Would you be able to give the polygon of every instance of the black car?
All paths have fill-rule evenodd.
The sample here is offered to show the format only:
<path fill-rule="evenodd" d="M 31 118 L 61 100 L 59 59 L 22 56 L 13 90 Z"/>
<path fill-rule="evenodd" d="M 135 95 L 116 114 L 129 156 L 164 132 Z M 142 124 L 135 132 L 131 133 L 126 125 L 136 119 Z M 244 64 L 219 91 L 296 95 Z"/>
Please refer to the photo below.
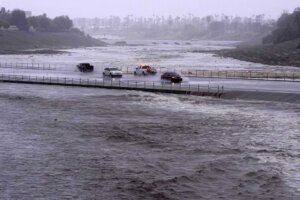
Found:
<path fill-rule="evenodd" d="M 182 78 L 180 75 L 174 72 L 166 72 L 162 74 L 161 77 L 162 80 L 168 80 L 172 82 L 173 83 L 181 83 L 183 79 Z"/>
<path fill-rule="evenodd" d="M 94 66 L 89 63 L 81 63 L 77 65 L 78 70 L 81 72 L 93 72 L 94 70 Z"/>

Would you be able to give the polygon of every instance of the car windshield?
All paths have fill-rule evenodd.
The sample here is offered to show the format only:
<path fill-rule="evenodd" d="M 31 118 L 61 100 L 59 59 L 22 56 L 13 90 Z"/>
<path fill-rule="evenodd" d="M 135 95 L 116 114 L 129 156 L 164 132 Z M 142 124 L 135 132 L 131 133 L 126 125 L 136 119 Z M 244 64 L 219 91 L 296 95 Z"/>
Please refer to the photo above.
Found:
<path fill-rule="evenodd" d="M 119 69 L 117 68 L 109 68 L 110 71 L 119 71 Z"/>
<path fill-rule="evenodd" d="M 173 76 L 179 76 L 177 73 L 173 72 L 168 72 L 170 73 L 166 73 L 166 75 Z"/>

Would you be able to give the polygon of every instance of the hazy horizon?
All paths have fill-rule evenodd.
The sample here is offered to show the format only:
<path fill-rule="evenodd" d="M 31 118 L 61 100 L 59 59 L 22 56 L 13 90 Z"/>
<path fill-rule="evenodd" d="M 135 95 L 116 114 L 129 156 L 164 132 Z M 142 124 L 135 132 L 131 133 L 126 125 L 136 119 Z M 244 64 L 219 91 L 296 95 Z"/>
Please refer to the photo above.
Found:
<path fill-rule="evenodd" d="M 91 18 L 96 17 L 107 17 L 113 15 L 123 17 L 129 15 L 148 17 L 153 15 L 166 16 L 170 15 L 175 16 L 187 16 L 191 14 L 195 16 L 202 16 L 219 14 L 244 16 L 250 16 L 260 14 L 264 14 L 269 18 L 278 18 L 284 10 L 291 12 L 297 7 L 299 7 L 299 0 L 289 0 L 288 3 L 284 0 L 264 0 L 262 3 L 261 0 L 191 0 L 110 0 L 78 0 L 74 1 L 70 0 L 54 0 L 50 1 L 22 0 L 2 0 L 0 6 L 10 10 L 16 9 L 20 9 L 33 12 L 33 15 L 39 15 L 45 13 L 51 17 L 62 15 L 67 15 L 72 18 L 83 17 Z"/>

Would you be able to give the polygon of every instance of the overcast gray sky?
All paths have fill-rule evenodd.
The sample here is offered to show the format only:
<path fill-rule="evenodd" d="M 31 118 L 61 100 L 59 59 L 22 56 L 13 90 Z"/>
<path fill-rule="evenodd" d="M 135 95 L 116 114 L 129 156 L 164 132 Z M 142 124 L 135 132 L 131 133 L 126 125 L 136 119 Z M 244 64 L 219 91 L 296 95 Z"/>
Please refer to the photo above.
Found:
<path fill-rule="evenodd" d="M 128 15 L 141 16 L 164 15 L 166 16 L 171 15 L 175 16 L 176 15 L 182 16 L 187 15 L 190 13 L 196 16 L 205 16 L 211 14 L 221 14 L 245 16 L 250 16 L 254 14 L 264 14 L 273 18 L 279 17 L 283 10 L 287 10 L 291 12 L 297 7 L 300 7 L 300 0 L 0 0 L 0 7 L 5 7 L 11 10 L 15 8 L 19 8 L 25 10 L 32 11 L 35 16 L 46 12 L 50 17 L 61 15 L 68 15 L 72 18 L 77 17 L 104 17 L 112 15 L 124 16 Z"/>

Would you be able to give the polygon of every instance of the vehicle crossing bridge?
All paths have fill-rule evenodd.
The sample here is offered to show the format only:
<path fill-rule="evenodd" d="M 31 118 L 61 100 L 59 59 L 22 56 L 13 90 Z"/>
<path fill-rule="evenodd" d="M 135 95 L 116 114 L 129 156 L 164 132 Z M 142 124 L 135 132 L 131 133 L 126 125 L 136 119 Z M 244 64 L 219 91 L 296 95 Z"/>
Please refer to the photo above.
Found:
<path fill-rule="evenodd" d="M 199 84 L 195 85 L 180 83 L 181 84 L 176 84 L 160 82 L 133 81 L 126 81 L 110 79 L 111 80 L 104 80 L 87 78 L 87 79 L 78 78 L 62 77 L 40 76 L 19 75 L 1 74 L 0 77 L 0 81 L 5 82 L 12 83 L 35 84 L 51 85 L 68 86 L 79 87 L 100 88 L 111 89 L 128 90 L 132 90 L 152 92 L 166 93 L 181 94 L 185 94 L 201 96 L 211 96 L 220 98 L 225 92 L 224 87 L 220 86 L 201 85 Z"/>

